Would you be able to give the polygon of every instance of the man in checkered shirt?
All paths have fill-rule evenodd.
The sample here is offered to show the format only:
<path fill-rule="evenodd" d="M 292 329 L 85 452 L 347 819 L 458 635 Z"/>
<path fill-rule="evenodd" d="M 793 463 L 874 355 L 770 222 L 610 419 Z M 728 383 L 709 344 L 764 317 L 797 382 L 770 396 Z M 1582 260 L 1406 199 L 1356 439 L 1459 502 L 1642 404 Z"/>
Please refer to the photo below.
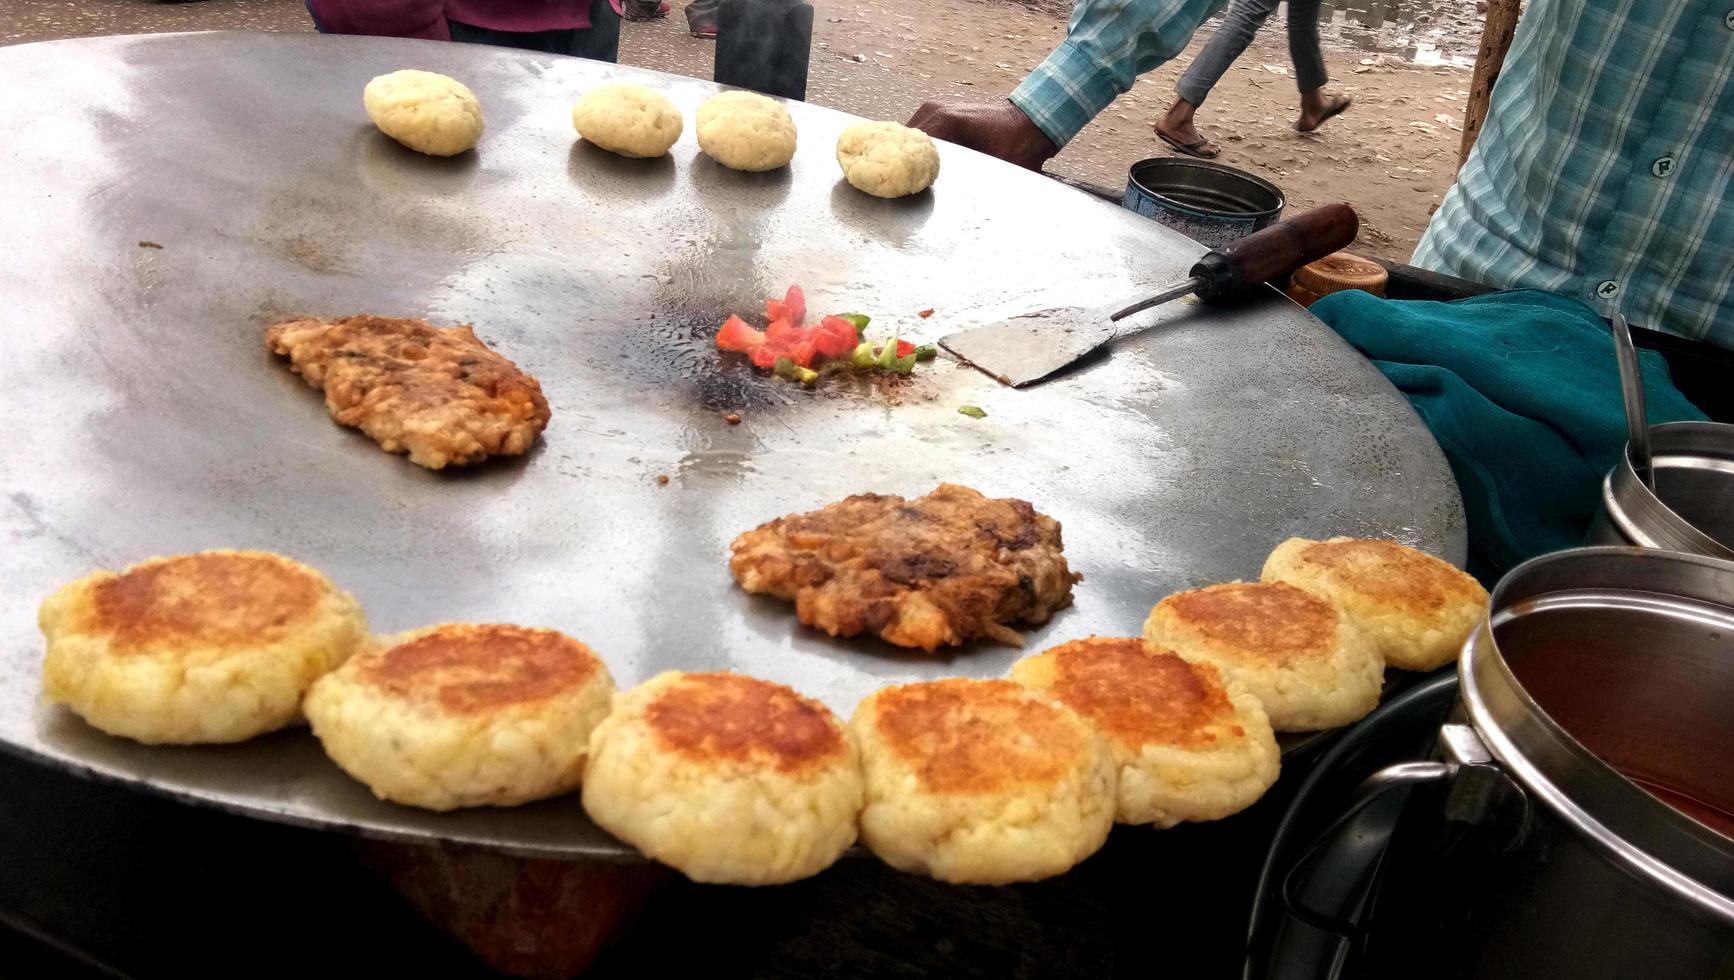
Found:
<path fill-rule="evenodd" d="M 1621 311 L 1634 323 L 1734 351 L 1734 68 L 1734 0 L 1528 0 L 1494 93 L 1482 133 L 1415 252 L 1414 264 L 1496 287 L 1536 287 L 1579 298 L 1604 312 Z M 999 105 L 924 104 L 910 123 L 935 135 L 1037 170 L 1137 78 L 1180 53 L 1199 23 L 1220 8 L 1223 0 L 1078 0 L 1064 41 Z"/>

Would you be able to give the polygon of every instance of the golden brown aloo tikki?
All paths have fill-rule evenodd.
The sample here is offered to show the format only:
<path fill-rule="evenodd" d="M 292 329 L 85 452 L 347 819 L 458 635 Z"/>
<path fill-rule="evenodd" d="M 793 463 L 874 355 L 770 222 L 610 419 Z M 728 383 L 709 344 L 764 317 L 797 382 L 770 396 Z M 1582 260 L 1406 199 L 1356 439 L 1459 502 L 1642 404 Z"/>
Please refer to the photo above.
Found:
<path fill-rule="evenodd" d="M 608 713 L 615 685 L 605 665 L 586 645 L 559 632 L 504 624 L 443 624 L 384 638 L 314 684 L 303 705 L 312 728 L 333 761 L 383 799 L 440 811 L 469 806 L 511 806 L 576 789 L 585 772 L 590 734 Z"/>
<path fill-rule="evenodd" d="M 1061 525 L 1021 499 L 991 499 L 968 487 L 944 483 L 928 495 L 910 500 L 894 495 L 859 494 L 810 513 L 776 519 L 739 536 L 733 543 L 730 569 L 744 590 L 794 601 L 800 621 L 838 637 L 875 633 L 892 644 L 929 650 L 982 637 L 1021 646 L 1021 636 L 1006 624 L 1020 621 L 1039 625 L 1072 602 L 1072 585 L 1083 577 L 1071 572 L 1062 553 Z"/>
<path fill-rule="evenodd" d="M 739 674 L 668 671 L 617 697 L 612 711 L 593 734 L 582 805 L 597 824 L 653 858 L 701 882 L 752 885 L 783 883 L 814 875 L 831 864 L 855 841 L 863 791 L 859 759 L 853 740 L 830 710 L 785 686 Z"/>
<path fill-rule="evenodd" d="M 1278 777 L 1280 752 L 1266 714 L 1255 697 L 1208 663 L 1193 663 L 1134 638 L 1094 637 L 1073 641 L 1016 662 L 1011 679 L 1072 709 L 1100 732 L 1119 767 L 1116 821 L 1169 827 L 1184 821 L 1215 820 L 1234 814 L 1256 802 Z"/>
<path fill-rule="evenodd" d="M 285 321 L 267 328 L 267 345 L 273 353 L 289 356 L 291 369 L 325 393 L 327 406 L 337 423 L 358 428 L 389 452 L 407 454 L 413 463 L 432 469 L 473 464 L 492 456 L 526 453 L 550 420 L 550 409 L 537 380 L 479 340 L 469 325 L 440 329 L 420 320 L 359 315 L 330 320 L 308 318 Z"/>
<path fill-rule="evenodd" d="M 1261 575 L 1265 582 L 1285 582 L 1319 596 L 1338 608 L 1351 623 L 1372 640 L 1387 665 L 1406 670 L 1429 671 L 1456 660 L 1465 641 L 1484 619 L 1489 595 L 1473 577 L 1439 558 L 1389 540 L 1337 537 L 1322 541 L 1292 537 L 1276 547 L 1267 559 Z"/>
<path fill-rule="evenodd" d="M 1191 661 L 1210 663 L 1248 689 L 1263 705 L 1277 731 L 1309 731 L 1346 725 L 1363 717 L 1378 705 L 1385 665 L 1372 640 L 1326 600 L 1283 582 L 1235 582 L 1175 593 L 1158 602 L 1144 625 L 1144 636 L 1154 646 L 1166 648 Z"/>
<path fill-rule="evenodd" d="M 860 820 L 862 842 L 891 866 L 953 883 L 996 884 L 1037 880 L 1063 873 L 1098 850 L 1109 834 L 1116 810 L 1116 762 L 1109 748 L 1091 726 L 1069 708 L 1009 681 L 950 678 L 881 689 L 860 702 L 849 724 L 860 747 L 867 801 Z"/>
<path fill-rule="evenodd" d="M 101 731 L 147 743 L 191 744 L 236 742 L 299 722 L 303 695 L 316 680 L 349 659 L 366 639 L 367 625 L 359 604 L 314 568 L 267 552 L 215 550 L 146 560 L 119 572 L 99 571 L 62 587 L 41 604 L 38 621 L 48 642 L 43 668 L 44 699 L 65 705 Z"/>

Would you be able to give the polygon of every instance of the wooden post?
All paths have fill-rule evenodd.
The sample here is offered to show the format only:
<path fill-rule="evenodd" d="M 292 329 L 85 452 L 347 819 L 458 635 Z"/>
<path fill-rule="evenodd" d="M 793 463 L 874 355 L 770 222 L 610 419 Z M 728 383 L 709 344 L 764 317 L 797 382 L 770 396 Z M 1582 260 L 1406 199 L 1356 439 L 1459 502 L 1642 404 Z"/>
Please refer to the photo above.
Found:
<path fill-rule="evenodd" d="M 1487 113 L 1491 94 L 1500 73 L 1514 34 L 1520 11 L 1520 0 L 1488 0 L 1483 32 L 1465 112 L 1459 162 L 1460 167 L 1467 158 L 1480 131 Z"/>

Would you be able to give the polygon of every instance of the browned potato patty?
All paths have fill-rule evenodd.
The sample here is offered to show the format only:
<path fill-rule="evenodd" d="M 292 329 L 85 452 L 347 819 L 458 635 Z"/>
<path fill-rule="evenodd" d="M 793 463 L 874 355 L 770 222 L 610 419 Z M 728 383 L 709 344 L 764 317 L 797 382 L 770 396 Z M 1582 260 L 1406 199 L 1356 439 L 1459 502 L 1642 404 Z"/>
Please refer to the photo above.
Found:
<path fill-rule="evenodd" d="M 233 743 L 299 722 L 303 697 L 314 682 L 349 659 L 367 638 L 367 625 L 359 604 L 316 570 L 279 555 L 253 551 L 215 550 L 146 560 L 119 572 L 99 571 L 56 590 L 40 607 L 39 623 L 48 643 L 43 668 L 43 693 L 48 702 L 64 704 L 99 730 L 152 744 Z"/>
<path fill-rule="evenodd" d="M 850 724 L 860 748 L 866 793 L 860 826 L 862 840 L 872 852 L 894 867 L 954 883 L 997 884 L 1036 880 L 1063 873 L 1098 850 L 1109 835 L 1115 812 L 1117 767 L 1110 749 L 1082 718 L 1064 705 L 1006 680 L 948 679 L 883 688 L 859 703 Z"/>
<path fill-rule="evenodd" d="M 469 325 L 440 329 L 420 320 L 359 315 L 332 320 L 298 319 L 277 323 L 266 330 L 269 350 L 290 357 L 290 368 L 325 393 L 327 406 L 337 423 L 358 428 L 389 452 L 407 454 L 412 462 L 431 469 L 476 463 L 494 455 L 518 455 L 527 451 L 550 420 L 550 411 L 537 380 L 478 340 Z"/>
<path fill-rule="evenodd" d="M 505 624 L 442 624 L 380 639 L 312 686 L 303 705 L 310 724 L 330 759 L 384 800 L 441 811 L 474 806 L 511 806 L 577 789 L 585 772 L 590 734 L 608 713 L 615 685 L 604 663 L 585 644 L 556 631 Z"/>
<path fill-rule="evenodd" d="M 1021 621 L 1039 625 L 1072 602 L 1072 584 L 1082 578 L 1070 571 L 1064 558 L 1060 524 L 1021 499 L 991 499 L 968 487 L 944 484 L 926 496 L 910 500 L 895 495 L 860 494 L 812 512 L 776 519 L 738 537 L 732 545 L 731 571 L 745 590 L 794 601 L 800 621 L 838 637 L 874 632 L 892 644 L 929 650 L 985 637 L 1021 646 L 1021 636 L 1005 624 Z"/>

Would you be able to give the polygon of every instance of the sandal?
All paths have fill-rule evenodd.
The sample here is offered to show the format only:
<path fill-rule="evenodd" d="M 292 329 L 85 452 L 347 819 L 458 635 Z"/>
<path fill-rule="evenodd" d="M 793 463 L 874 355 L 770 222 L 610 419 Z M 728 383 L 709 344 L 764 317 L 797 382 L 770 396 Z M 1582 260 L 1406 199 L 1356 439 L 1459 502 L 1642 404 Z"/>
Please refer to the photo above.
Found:
<path fill-rule="evenodd" d="M 1158 127 L 1152 127 L 1156 136 L 1175 150 L 1183 154 L 1202 159 L 1215 159 L 1220 153 L 1220 148 L 1206 138 L 1201 136 L 1195 141 L 1183 143 Z"/>

